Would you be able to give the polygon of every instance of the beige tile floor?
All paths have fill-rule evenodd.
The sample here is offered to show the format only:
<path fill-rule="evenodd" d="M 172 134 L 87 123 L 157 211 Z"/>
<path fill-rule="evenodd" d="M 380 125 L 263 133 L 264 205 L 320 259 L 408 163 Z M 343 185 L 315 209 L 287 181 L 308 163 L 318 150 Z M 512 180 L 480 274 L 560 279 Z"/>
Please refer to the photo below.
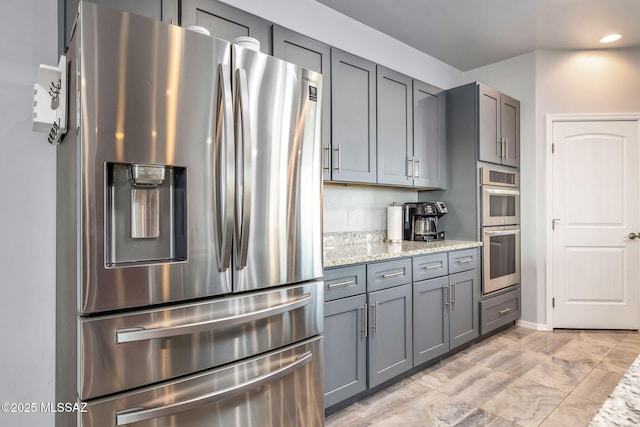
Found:
<path fill-rule="evenodd" d="M 592 331 L 558 330 L 551 332 L 541 332 L 514 326 L 468 348 L 370 397 L 326 418 L 326 427 L 395 426 L 407 427 L 420 426 L 482 426 L 503 427 L 512 426 L 573 427 L 586 426 L 640 352 L 640 333 L 633 331 Z"/>

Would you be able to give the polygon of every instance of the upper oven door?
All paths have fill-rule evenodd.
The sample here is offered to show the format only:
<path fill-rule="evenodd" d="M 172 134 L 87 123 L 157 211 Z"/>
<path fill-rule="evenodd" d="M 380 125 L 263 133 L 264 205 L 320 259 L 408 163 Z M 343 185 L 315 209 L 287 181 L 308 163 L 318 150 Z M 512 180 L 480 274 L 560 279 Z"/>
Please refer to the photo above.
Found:
<path fill-rule="evenodd" d="M 516 224 L 520 224 L 520 191 L 516 189 L 483 185 L 481 186 L 482 200 L 482 213 L 481 217 L 482 221 L 481 226 L 495 226 Z"/>

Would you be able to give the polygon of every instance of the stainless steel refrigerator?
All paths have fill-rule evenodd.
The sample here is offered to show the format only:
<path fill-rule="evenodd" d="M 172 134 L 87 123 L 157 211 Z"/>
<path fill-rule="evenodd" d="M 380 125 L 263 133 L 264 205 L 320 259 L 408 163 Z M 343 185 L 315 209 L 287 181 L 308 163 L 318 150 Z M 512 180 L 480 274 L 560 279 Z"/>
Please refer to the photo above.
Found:
<path fill-rule="evenodd" d="M 77 21 L 67 55 L 69 114 L 68 132 L 57 149 L 57 249 L 56 402 L 79 402 L 83 412 L 56 414 L 56 426 L 306 426 L 323 425 L 322 312 L 322 195 L 320 133 L 321 75 L 249 49 L 165 23 L 81 1 Z"/>

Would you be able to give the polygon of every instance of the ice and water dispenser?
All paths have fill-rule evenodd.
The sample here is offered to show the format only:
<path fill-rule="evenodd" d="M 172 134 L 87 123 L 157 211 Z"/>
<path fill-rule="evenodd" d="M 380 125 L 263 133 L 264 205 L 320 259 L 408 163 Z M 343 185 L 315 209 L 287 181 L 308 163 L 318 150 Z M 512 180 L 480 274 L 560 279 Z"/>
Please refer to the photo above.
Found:
<path fill-rule="evenodd" d="M 107 163 L 106 196 L 106 261 L 107 267 L 119 267 L 145 264 L 187 261 L 187 246 L 186 231 L 187 227 L 186 168 L 173 166 L 131 163 Z"/>

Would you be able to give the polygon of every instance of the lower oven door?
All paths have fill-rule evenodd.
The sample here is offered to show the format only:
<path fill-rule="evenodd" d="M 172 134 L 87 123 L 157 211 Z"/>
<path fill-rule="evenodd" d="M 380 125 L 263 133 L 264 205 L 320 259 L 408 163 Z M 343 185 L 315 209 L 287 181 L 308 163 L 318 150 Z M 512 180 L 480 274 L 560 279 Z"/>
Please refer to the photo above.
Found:
<path fill-rule="evenodd" d="M 319 336 L 291 346 L 237 363 L 165 383 L 89 402 L 81 414 L 81 427 L 124 426 L 146 427 L 275 426 L 288 426 L 311 427 L 324 425 L 322 337 Z"/>
<path fill-rule="evenodd" d="M 490 227 L 482 227 L 483 243 L 483 295 L 520 283 L 520 226 L 514 226 Z"/>

